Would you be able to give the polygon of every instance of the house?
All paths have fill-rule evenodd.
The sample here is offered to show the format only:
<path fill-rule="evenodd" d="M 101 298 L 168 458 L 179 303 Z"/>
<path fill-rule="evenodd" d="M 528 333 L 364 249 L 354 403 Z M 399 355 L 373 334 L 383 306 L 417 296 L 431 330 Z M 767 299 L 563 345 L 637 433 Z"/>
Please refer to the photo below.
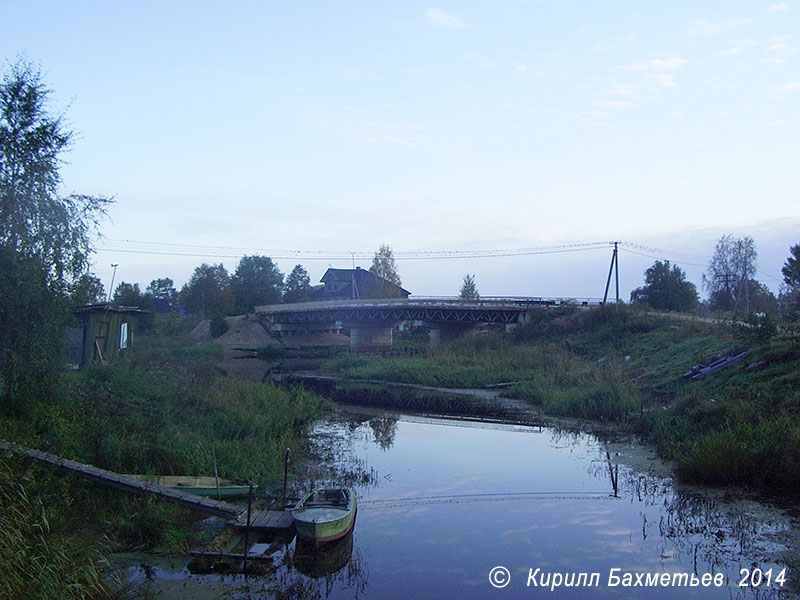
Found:
<path fill-rule="evenodd" d="M 68 360 L 71 365 L 81 367 L 90 364 L 102 364 L 119 356 L 123 351 L 132 346 L 134 334 L 142 315 L 150 313 L 137 307 L 115 306 L 109 303 L 97 303 L 74 308 L 73 312 L 80 322 L 80 326 L 71 329 L 68 333 Z"/>
<path fill-rule="evenodd" d="M 353 269 L 338 269 L 330 268 L 326 271 L 321 280 L 324 285 L 312 290 L 312 301 L 367 299 L 396 298 L 407 298 L 411 293 L 401 287 L 366 270 L 357 267 Z"/>

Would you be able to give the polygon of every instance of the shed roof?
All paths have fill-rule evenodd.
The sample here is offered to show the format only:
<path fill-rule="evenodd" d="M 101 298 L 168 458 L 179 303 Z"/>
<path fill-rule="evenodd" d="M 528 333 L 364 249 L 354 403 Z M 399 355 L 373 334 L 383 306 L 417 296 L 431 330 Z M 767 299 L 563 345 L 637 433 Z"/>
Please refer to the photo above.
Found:
<path fill-rule="evenodd" d="M 134 306 L 120 306 L 109 303 L 96 303 L 79 306 L 73 308 L 73 313 L 77 314 L 98 313 L 113 313 L 136 314 L 147 314 L 151 312 Z"/>

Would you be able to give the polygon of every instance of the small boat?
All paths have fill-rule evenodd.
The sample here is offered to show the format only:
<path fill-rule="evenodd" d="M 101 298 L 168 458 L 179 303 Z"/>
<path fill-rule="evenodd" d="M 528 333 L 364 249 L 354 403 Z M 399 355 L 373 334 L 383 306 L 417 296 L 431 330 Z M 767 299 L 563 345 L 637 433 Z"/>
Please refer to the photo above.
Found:
<path fill-rule="evenodd" d="M 317 488 L 302 498 L 292 510 L 296 530 L 298 537 L 312 542 L 318 545 L 333 541 L 343 537 L 351 531 L 354 525 L 357 509 L 357 503 L 355 491 L 349 488 Z"/>
<path fill-rule="evenodd" d="M 238 479 L 216 478 L 212 476 L 185 476 L 163 475 L 145 475 L 135 474 L 130 476 L 140 480 L 180 490 L 200 496 L 216 498 L 218 493 L 217 480 L 219 484 L 219 497 L 226 497 L 243 496 L 248 494 L 251 484 L 254 488 L 258 487 L 247 479 Z"/>

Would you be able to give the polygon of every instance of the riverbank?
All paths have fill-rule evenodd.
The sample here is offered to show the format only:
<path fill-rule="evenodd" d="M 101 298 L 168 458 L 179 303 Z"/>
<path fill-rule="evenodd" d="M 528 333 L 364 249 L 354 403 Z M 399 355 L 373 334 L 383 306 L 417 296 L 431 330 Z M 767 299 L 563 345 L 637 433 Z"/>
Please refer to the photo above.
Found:
<path fill-rule="evenodd" d="M 655 444 L 662 456 L 675 461 L 683 481 L 768 489 L 796 489 L 800 484 L 800 349 L 797 338 L 758 326 L 746 327 L 733 323 L 670 319 L 628 310 L 549 310 L 537 312 L 532 323 L 520 328 L 510 337 L 497 331 L 467 336 L 427 355 L 404 358 L 360 355 L 346 356 L 323 363 L 320 372 L 348 378 L 378 380 L 442 387 L 481 387 L 510 382 L 504 394 L 540 408 L 547 415 L 572 417 L 606 423 L 640 434 Z M 727 368 L 697 379 L 683 376 L 695 366 L 710 363 L 720 356 L 746 353 L 745 357 Z"/>
<path fill-rule="evenodd" d="M 304 389 L 282 389 L 223 375 L 216 366 L 221 355 L 217 346 L 194 343 L 179 330 L 158 328 L 138 338 L 135 350 L 113 364 L 64 374 L 59 393 L 46 404 L 20 402 L 6 408 L 0 418 L 0 438 L 119 473 L 214 475 L 212 448 L 220 477 L 253 479 L 262 491 L 282 481 L 284 450 L 289 447 L 295 457 L 305 452 L 305 430 L 332 406 L 328 401 Z M 118 586 L 101 579 L 102 566 L 109 552 L 167 550 L 182 552 L 203 540 L 203 533 L 196 526 L 204 516 L 156 500 L 138 497 L 52 472 L 8 456 L 0 456 L 0 494 L 3 510 L 0 520 L 0 598 L 98 598 L 125 597 Z"/>

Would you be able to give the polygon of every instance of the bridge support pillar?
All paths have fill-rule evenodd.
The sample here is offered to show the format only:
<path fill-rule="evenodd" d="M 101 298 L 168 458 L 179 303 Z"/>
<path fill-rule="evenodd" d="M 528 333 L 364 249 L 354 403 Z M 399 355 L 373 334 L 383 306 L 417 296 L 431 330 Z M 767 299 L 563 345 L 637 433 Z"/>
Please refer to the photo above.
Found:
<path fill-rule="evenodd" d="M 439 325 L 431 327 L 429 331 L 429 343 L 431 348 L 437 348 L 443 342 L 455 339 L 471 328 L 472 324 L 464 325 L 460 324 L 456 326 L 451 325 L 447 326 L 440 324 Z"/>
<path fill-rule="evenodd" d="M 350 328 L 350 348 L 352 352 L 365 352 L 387 350 L 392 350 L 392 325 L 372 326 L 365 326 L 362 325 Z"/>

